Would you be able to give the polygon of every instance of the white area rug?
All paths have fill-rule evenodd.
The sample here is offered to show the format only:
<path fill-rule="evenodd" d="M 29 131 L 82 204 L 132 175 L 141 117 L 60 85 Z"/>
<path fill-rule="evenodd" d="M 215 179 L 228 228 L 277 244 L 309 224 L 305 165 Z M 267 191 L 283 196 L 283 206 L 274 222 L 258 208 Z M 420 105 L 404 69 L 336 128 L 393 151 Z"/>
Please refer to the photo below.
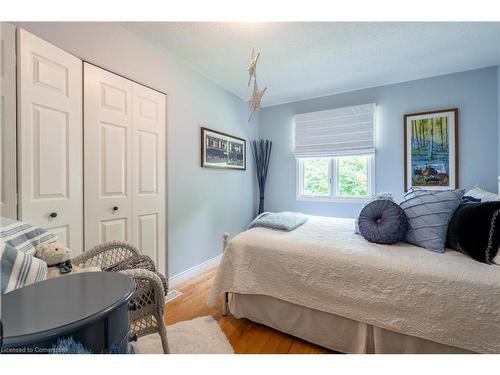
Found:
<path fill-rule="evenodd" d="M 210 316 L 204 316 L 188 321 L 183 321 L 167 327 L 167 336 L 171 354 L 234 354 L 232 347 L 216 321 Z M 133 346 L 136 354 L 163 354 L 161 342 L 160 338 L 158 334 L 151 334 L 140 338 Z"/>

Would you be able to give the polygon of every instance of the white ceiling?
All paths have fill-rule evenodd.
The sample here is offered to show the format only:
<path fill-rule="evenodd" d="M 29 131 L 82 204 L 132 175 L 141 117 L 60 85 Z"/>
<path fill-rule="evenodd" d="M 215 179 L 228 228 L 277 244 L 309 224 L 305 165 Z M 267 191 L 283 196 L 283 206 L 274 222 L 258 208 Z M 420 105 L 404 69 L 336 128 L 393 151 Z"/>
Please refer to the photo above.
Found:
<path fill-rule="evenodd" d="M 253 46 L 261 52 L 258 68 L 258 85 L 269 87 L 263 99 L 264 106 L 331 94 L 500 64 L 500 23 L 363 23 L 359 22 L 341 23 L 336 22 L 264 23 L 172 22 L 140 22 L 136 23 L 123 23 L 124 27 L 156 45 L 178 55 L 199 72 L 241 98 L 246 99 L 250 90 L 247 86 L 247 68 Z"/>

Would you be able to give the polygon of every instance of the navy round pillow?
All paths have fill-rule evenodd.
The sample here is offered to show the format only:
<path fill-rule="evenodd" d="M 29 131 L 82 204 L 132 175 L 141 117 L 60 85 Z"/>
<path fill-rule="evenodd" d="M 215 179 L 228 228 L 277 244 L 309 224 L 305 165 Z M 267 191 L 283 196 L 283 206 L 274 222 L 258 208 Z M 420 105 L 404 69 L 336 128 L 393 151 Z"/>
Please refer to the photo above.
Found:
<path fill-rule="evenodd" d="M 408 224 L 407 218 L 403 209 L 397 204 L 390 200 L 385 199 L 383 200 L 377 200 L 370 203 L 365 206 L 360 213 L 358 220 L 360 233 L 367 241 L 383 244 L 392 244 L 404 239 Z"/>

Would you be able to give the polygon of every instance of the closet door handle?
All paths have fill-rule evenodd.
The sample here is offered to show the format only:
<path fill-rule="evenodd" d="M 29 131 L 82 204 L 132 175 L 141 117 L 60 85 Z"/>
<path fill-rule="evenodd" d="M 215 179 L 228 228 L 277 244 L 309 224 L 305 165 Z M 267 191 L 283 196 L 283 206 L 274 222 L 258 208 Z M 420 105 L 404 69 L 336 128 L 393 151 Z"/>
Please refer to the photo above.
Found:
<path fill-rule="evenodd" d="M 116 206 L 115 205 L 112 209 L 114 212 L 118 211 L 118 207 Z"/>
<path fill-rule="evenodd" d="M 56 218 L 58 216 L 57 212 L 53 212 L 48 215 L 52 218 Z"/>

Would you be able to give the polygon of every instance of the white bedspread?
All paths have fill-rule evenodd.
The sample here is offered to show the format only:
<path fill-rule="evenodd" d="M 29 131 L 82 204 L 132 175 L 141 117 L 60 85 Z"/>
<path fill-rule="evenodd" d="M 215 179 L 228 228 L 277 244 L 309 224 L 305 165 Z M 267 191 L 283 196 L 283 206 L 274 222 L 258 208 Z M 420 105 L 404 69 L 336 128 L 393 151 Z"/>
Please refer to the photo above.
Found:
<path fill-rule="evenodd" d="M 253 228 L 237 235 L 228 245 L 220 264 L 209 299 L 211 306 L 223 292 L 267 295 L 307 307 L 328 312 L 398 332 L 482 353 L 500 353 L 500 267 L 479 263 L 453 250 L 440 254 L 403 243 L 392 245 L 379 245 L 367 242 L 361 236 L 353 234 L 353 219 L 310 217 L 309 221 L 295 230 L 287 233 L 263 228 Z"/>

